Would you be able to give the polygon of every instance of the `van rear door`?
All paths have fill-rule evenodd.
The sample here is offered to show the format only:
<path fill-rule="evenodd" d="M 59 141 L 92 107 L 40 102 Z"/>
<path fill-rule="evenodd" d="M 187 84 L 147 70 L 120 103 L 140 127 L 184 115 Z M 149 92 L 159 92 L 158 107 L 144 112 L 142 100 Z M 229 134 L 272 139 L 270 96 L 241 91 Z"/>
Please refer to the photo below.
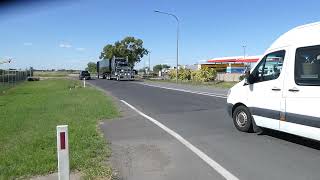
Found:
<path fill-rule="evenodd" d="M 312 46 L 295 48 L 293 54 L 295 54 L 289 67 L 291 70 L 286 80 L 285 90 L 286 112 L 284 121 L 280 121 L 280 130 L 286 132 L 306 137 L 313 139 L 320 140 L 320 113 L 319 109 L 320 101 L 320 45 L 316 46 Z"/>

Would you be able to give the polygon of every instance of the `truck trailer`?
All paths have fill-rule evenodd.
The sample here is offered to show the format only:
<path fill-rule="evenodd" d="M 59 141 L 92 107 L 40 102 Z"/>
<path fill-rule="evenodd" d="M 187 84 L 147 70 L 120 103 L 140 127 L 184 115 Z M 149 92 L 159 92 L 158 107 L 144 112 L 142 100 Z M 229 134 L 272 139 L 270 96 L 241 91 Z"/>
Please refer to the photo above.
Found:
<path fill-rule="evenodd" d="M 126 58 L 122 58 L 116 57 L 114 56 L 113 58 L 109 59 L 105 59 L 97 62 L 97 64 L 98 78 L 102 77 L 103 79 L 112 80 L 114 79 L 118 81 L 123 80 L 134 80 L 135 78 L 135 72 L 131 66 L 130 68 L 128 61 L 128 57 Z"/>

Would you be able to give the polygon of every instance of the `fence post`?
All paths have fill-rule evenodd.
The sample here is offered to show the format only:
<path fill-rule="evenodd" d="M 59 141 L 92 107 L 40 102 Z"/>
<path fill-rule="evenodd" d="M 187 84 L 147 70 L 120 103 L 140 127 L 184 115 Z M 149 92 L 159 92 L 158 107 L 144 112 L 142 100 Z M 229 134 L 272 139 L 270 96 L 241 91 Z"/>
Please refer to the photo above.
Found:
<path fill-rule="evenodd" d="M 5 85 L 5 70 L 3 68 L 2 73 L 2 77 L 3 81 L 2 84 Z"/>
<path fill-rule="evenodd" d="M 58 179 L 61 180 L 69 180 L 70 176 L 69 167 L 69 154 L 68 135 L 68 125 L 60 125 L 56 127 L 57 129 L 57 145 L 58 163 Z"/>
<path fill-rule="evenodd" d="M 10 78 L 9 80 L 10 73 L 8 69 L 7 73 L 7 77 L 8 87 L 10 84 Z"/>

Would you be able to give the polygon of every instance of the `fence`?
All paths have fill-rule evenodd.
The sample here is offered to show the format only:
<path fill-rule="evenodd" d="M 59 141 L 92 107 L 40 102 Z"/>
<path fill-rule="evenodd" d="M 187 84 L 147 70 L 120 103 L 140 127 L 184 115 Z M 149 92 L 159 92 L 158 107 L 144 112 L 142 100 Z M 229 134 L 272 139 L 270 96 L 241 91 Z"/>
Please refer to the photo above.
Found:
<path fill-rule="evenodd" d="M 220 81 L 235 82 L 240 81 L 240 76 L 243 74 L 237 73 L 218 73 L 216 79 L 216 80 Z"/>
<path fill-rule="evenodd" d="M 13 70 L 11 69 L 8 70 L 0 69 L 0 86 L 14 85 L 19 82 L 21 81 L 25 81 L 30 74 L 30 71 Z"/>

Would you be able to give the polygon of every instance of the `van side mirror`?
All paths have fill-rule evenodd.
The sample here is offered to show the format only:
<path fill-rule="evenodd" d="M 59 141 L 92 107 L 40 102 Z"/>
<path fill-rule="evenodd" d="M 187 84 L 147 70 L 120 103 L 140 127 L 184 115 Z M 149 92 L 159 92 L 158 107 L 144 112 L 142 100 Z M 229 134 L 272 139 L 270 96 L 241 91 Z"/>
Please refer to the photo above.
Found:
<path fill-rule="evenodd" d="M 254 75 L 250 74 L 250 70 L 246 70 L 245 73 L 245 79 L 244 77 L 245 81 L 245 82 L 244 86 L 245 85 L 253 84 L 253 76 Z"/>

